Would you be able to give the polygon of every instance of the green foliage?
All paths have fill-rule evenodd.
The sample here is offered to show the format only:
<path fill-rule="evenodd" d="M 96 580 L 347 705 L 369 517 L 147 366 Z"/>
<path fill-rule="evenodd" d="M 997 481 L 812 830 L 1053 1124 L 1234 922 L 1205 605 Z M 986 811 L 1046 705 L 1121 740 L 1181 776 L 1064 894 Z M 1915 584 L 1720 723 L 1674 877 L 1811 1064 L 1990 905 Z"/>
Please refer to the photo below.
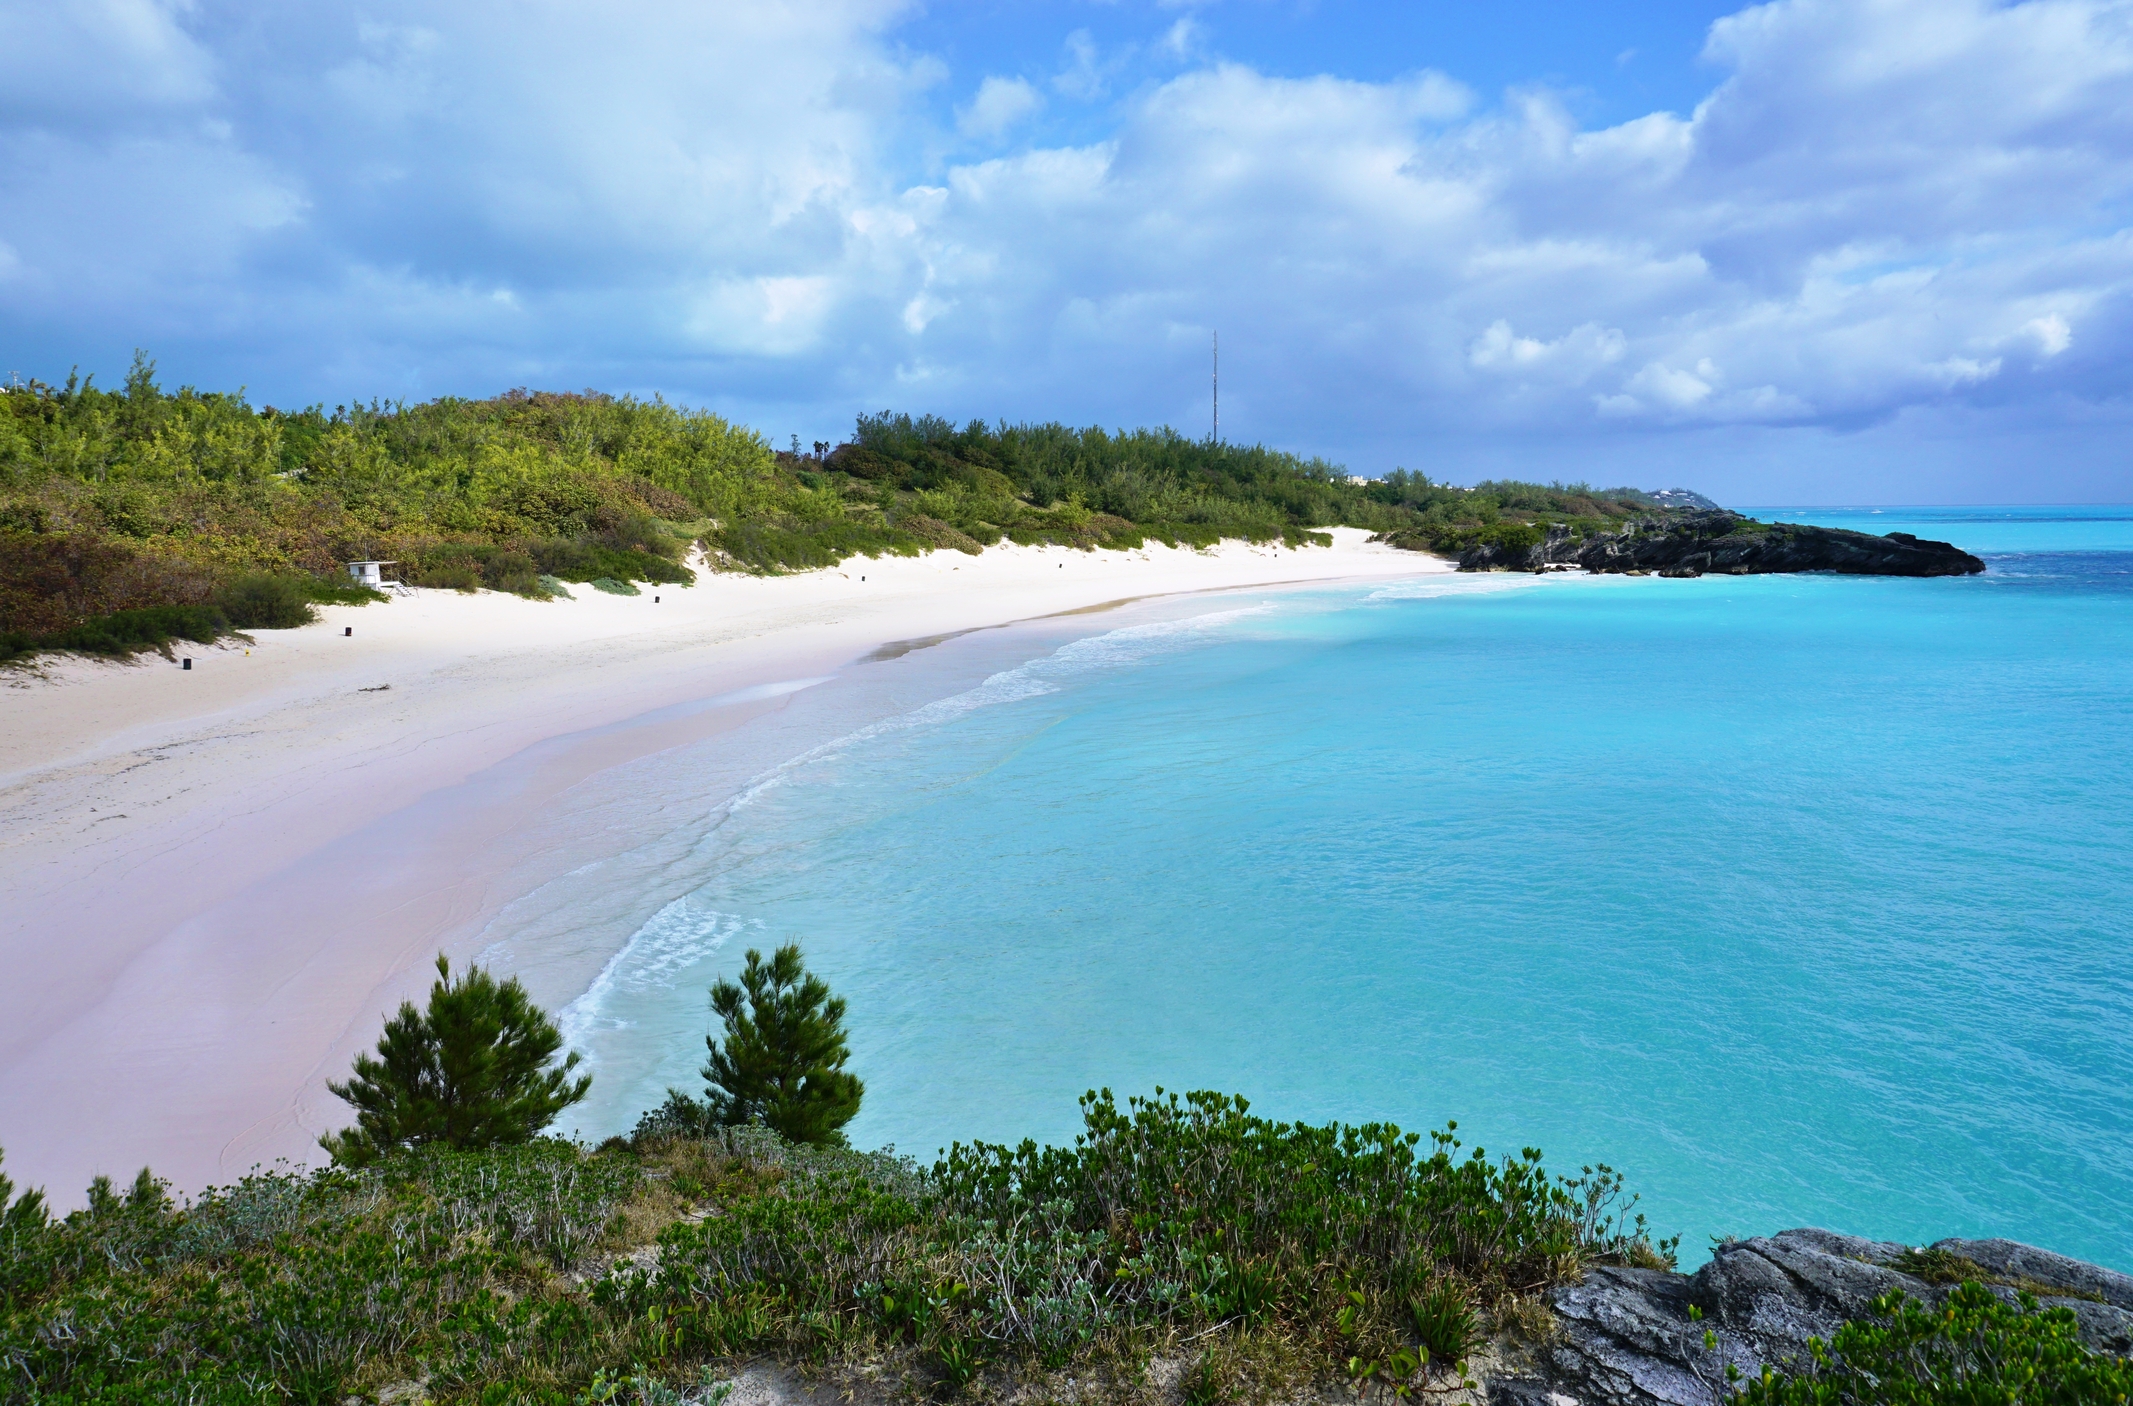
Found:
<path fill-rule="evenodd" d="M 1478 1322 L 1469 1298 L 1457 1283 L 1448 1280 L 1432 1285 L 1426 1293 L 1410 1302 L 1410 1313 L 1420 1347 L 1428 1354 L 1428 1359 L 1450 1364 L 1464 1361 L 1478 1336 Z"/>
<path fill-rule="evenodd" d="M 216 603 L 233 627 L 240 629 L 269 628 L 295 628 L 317 620 L 310 593 L 301 583 L 287 576 L 264 573 L 246 573 L 233 579 L 217 594 Z"/>
<path fill-rule="evenodd" d="M 511 392 L 489 399 L 256 410 L 242 396 L 158 387 L 152 363 L 140 357 L 119 392 L 78 380 L 0 389 L 0 633 L 15 650 L 120 610 L 207 603 L 234 577 L 255 573 L 332 581 L 349 558 L 394 559 L 411 585 L 549 596 L 540 580 L 688 583 L 687 553 L 699 545 L 716 568 L 764 573 L 828 567 L 853 556 L 977 550 L 1005 541 L 1078 547 L 1206 546 L 1230 537 L 1299 547 L 1326 542 L 1325 526 L 1366 527 L 1401 545 L 1455 553 L 1503 523 L 1516 530 L 1561 520 L 1580 532 L 1658 509 L 1635 491 L 1494 482 L 1463 490 L 1403 470 L 1364 484 L 1319 458 L 1188 438 L 1168 429 L 1117 431 L 1050 424 L 956 426 L 935 416 L 862 415 L 850 442 L 821 458 L 772 453 L 762 437 L 707 413 L 611 395 Z"/>
<path fill-rule="evenodd" d="M 336 578 L 349 558 L 397 559 L 408 581 L 538 593 L 538 575 L 683 583 L 692 578 L 679 559 L 709 521 L 763 517 L 799 488 L 775 466 L 762 438 L 713 416 L 625 398 L 512 393 L 489 400 L 286 410 L 256 409 L 237 396 L 158 388 L 151 363 L 140 360 L 123 391 L 107 392 L 79 380 L 0 391 L 0 631 L 37 640 L 122 609 L 205 602 L 234 578 L 251 573 Z"/>
<path fill-rule="evenodd" d="M 859 1112 L 864 1083 L 844 1068 L 850 1054 L 843 1026 L 846 1001 L 832 997 L 825 982 L 805 970 L 799 946 L 787 943 L 765 964 L 759 951 L 749 950 L 740 981 L 720 980 L 710 991 L 711 1006 L 724 1022 L 724 1039 L 707 1035 L 708 1059 L 702 1071 L 707 1087 L 705 1106 L 712 1122 L 730 1126 L 761 1123 L 792 1142 L 817 1145 L 843 1142 L 842 1128 Z"/>
<path fill-rule="evenodd" d="M 1433 1300 L 1450 1316 L 1488 1286 L 1528 1285 L 1624 1249 L 1621 1232 L 1593 1214 L 1589 1182 L 1548 1179 L 1531 1156 L 1496 1165 L 1383 1127 L 1306 1129 L 1252 1119 L 1237 1100 L 1199 1093 L 1186 1100 L 1085 1100 L 1083 1136 L 1069 1149 L 953 1148 L 931 1172 L 895 1155 L 791 1143 L 766 1127 L 669 1122 L 595 1153 L 557 1140 L 461 1149 L 442 1141 L 385 1151 L 364 1167 L 258 1174 L 178 1208 L 145 1173 L 129 1191 L 99 1184 L 85 1209 L 53 1222 L 32 1195 L 0 1202 L 0 1390 L 45 1402 L 344 1400 L 415 1379 L 439 1403 L 711 1400 L 731 1358 L 763 1354 L 812 1363 L 872 1362 L 912 1390 L 960 1390 L 993 1373 L 1136 1369 L 1154 1351 L 1198 1343 L 1183 1389 L 1194 1400 L 1260 1399 L 1282 1384 L 1340 1372 L 1399 1393 L 1442 1386 L 1449 1346 L 1411 1306 Z"/>
<path fill-rule="evenodd" d="M 36 647 L 118 655 L 133 653 L 147 648 L 168 652 L 171 641 L 182 639 L 202 643 L 213 642 L 231 623 L 218 607 L 210 605 L 170 605 L 119 611 L 43 638 Z"/>
<path fill-rule="evenodd" d="M 360 1167 L 395 1149 L 439 1142 L 454 1148 L 483 1148 L 529 1141 L 563 1109 L 585 1097 L 592 1077 L 569 1078 L 580 1058 L 574 1051 L 558 1065 L 549 1065 L 562 1046 L 560 1033 L 514 978 L 500 984 L 478 966 L 452 981 L 447 960 L 440 955 L 426 1011 L 405 1002 L 386 1027 L 375 1056 L 357 1056 L 351 1080 L 327 1086 L 357 1110 L 357 1126 L 319 1139 L 338 1164 Z"/>
<path fill-rule="evenodd" d="M 1925 1305 L 1896 1292 L 1873 1301 L 1872 1317 L 1845 1325 L 1829 1344 L 1813 1341 L 1811 1366 L 1799 1373 L 1770 1372 L 1748 1383 L 1735 1399 L 1744 1406 L 2113 1406 L 2133 1400 L 2133 1361 L 2091 1352 L 2080 1342 L 2074 1313 L 2061 1307 L 2040 1311 L 2034 1298 L 2024 1292 L 2012 1306 L 1982 1284 L 1968 1281 L 1953 1289 L 1939 1306 Z"/>
<path fill-rule="evenodd" d="M 1548 1177 L 1534 1148 L 1492 1163 L 1478 1147 L 1461 1158 L 1455 1127 L 1423 1139 L 1387 1124 L 1307 1126 L 1253 1117 L 1245 1100 L 1211 1093 L 1158 1093 L 1120 1109 L 1107 1090 L 1083 1098 L 1084 1131 L 1071 1147 L 956 1145 L 934 1169 L 942 1194 L 966 1213 L 1003 1226 L 1034 1206 L 1074 1233 L 1092 1234 L 1118 1224 L 1131 1225 L 1138 1248 L 1131 1274 L 1157 1302 L 1193 1294 L 1218 1318 L 1249 1316 L 1305 1279 L 1328 1271 L 1383 1282 L 1401 1297 L 1418 1291 L 1445 1270 L 1520 1293 L 1558 1281 L 1591 1255 L 1620 1257 L 1647 1241 L 1641 1216 L 1630 1221 L 1619 1178 L 1604 1166 L 1567 1180 Z"/>

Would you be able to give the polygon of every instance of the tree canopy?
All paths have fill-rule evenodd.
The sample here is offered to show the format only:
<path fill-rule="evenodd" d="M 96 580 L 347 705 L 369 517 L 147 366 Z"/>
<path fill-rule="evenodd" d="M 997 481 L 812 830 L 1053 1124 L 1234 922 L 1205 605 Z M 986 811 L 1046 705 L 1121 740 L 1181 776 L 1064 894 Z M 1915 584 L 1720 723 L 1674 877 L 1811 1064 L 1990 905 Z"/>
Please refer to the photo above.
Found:
<path fill-rule="evenodd" d="M 759 951 L 749 949 L 739 983 L 723 979 L 710 989 L 711 1006 L 724 1022 L 724 1039 L 707 1035 L 709 1058 L 703 1069 L 710 1121 L 726 1125 L 762 1124 L 795 1143 L 842 1144 L 842 1128 L 857 1114 L 864 1092 L 863 1082 L 844 1068 L 850 1054 L 843 1025 L 847 1002 L 832 996 L 826 983 L 805 969 L 798 944 L 785 944 L 765 963 Z"/>
<path fill-rule="evenodd" d="M 527 1142 L 590 1090 L 591 1075 L 570 1076 L 581 1058 L 574 1052 L 551 1066 L 563 1042 L 559 1031 L 514 977 L 500 983 L 478 966 L 453 979 L 447 959 L 440 955 L 426 1010 L 405 1001 L 386 1026 L 375 1055 L 357 1056 L 352 1079 L 328 1087 L 357 1110 L 357 1125 L 319 1139 L 336 1163 L 358 1167 L 391 1150 L 434 1142 L 457 1148 L 481 1148 Z"/>

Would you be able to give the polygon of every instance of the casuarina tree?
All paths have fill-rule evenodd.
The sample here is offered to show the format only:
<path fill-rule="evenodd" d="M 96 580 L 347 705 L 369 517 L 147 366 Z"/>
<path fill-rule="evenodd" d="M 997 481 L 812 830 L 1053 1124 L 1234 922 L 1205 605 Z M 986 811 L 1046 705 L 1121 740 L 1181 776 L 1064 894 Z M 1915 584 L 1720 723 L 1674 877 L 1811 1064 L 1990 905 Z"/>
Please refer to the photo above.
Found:
<path fill-rule="evenodd" d="M 426 1011 L 405 1002 L 386 1027 L 375 1056 L 358 1056 L 351 1080 L 327 1086 L 357 1110 L 357 1126 L 319 1139 L 336 1163 L 359 1167 L 396 1148 L 439 1142 L 460 1149 L 528 1142 L 567 1107 L 586 1097 L 591 1076 L 570 1077 L 580 1058 L 575 1052 L 551 1065 L 563 1042 L 556 1027 L 514 977 L 501 983 L 477 966 L 453 980 L 447 960 L 440 955 Z"/>
<path fill-rule="evenodd" d="M 843 1025 L 846 1001 L 831 996 L 828 985 L 804 969 L 800 947 L 787 943 L 766 964 L 759 951 L 749 950 L 739 983 L 723 979 L 710 989 L 711 1007 L 725 1022 L 724 1040 L 708 1036 L 709 1059 L 702 1072 L 707 1084 L 706 1104 L 712 1121 L 724 1125 L 763 1124 L 794 1143 L 842 1144 L 842 1128 L 858 1112 L 864 1090 L 862 1080 L 844 1069 L 849 1053 Z"/>

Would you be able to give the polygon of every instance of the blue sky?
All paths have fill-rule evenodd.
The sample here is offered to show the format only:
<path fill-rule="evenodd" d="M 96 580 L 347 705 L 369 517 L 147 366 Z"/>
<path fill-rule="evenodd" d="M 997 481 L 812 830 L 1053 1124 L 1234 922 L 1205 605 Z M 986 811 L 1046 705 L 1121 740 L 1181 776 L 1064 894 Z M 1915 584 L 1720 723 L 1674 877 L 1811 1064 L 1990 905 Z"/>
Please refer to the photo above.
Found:
<path fill-rule="evenodd" d="M 588 386 L 705 404 L 783 440 L 840 437 L 864 409 L 1206 429 L 1208 334 L 1222 332 L 1224 434 L 1334 458 L 1356 470 L 1692 485 L 1734 502 L 2125 501 L 2133 497 L 2133 5 L 2121 0 L 1778 0 L 1770 5 L 1086 0 L 917 5 L 890 0 L 745 5 L 646 0 L 382 0 L 290 6 L 243 0 L 0 1 L 0 371 L 55 380 L 77 365 L 109 382 L 145 346 L 170 380 L 234 387 L 274 405 Z"/>

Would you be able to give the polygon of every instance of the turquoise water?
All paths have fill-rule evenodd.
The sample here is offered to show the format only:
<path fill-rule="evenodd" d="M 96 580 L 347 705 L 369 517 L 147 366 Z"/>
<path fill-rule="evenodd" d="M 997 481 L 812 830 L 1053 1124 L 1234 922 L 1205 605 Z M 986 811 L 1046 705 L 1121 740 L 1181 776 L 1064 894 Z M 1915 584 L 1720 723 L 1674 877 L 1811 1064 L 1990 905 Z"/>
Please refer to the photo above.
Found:
<path fill-rule="evenodd" d="M 1964 580 L 1467 578 L 1227 596 L 1152 608 L 1082 640 L 1033 639 L 987 678 L 797 760 L 706 822 L 664 903 L 567 1019 L 600 1075 L 585 1131 L 614 1131 L 670 1082 L 697 1088 L 708 982 L 738 967 L 742 948 L 796 937 L 849 1003 L 855 1062 L 869 1088 L 853 1139 L 928 1155 L 951 1138 L 1070 1137 L 1081 1090 L 1222 1087 L 1276 1117 L 1458 1125 L 1492 1151 L 1537 1144 L 1561 1170 L 1603 1160 L 1628 1175 L 1654 1225 L 1697 1263 L 1709 1237 L 1809 1224 L 1916 1242 L 1951 1234 L 2005 1234 L 2133 1270 L 2133 509 L 1892 509 L 1776 512 L 1775 516 L 1950 539 L 1989 558 L 1989 574 Z"/>

